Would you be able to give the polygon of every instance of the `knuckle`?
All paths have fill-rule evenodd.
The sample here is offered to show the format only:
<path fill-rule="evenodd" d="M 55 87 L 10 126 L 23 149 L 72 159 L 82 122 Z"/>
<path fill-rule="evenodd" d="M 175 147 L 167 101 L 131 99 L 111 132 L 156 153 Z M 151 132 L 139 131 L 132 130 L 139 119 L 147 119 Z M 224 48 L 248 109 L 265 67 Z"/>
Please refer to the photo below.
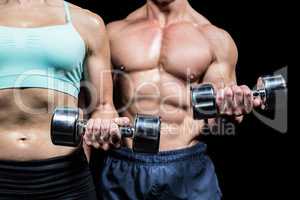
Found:
<path fill-rule="evenodd" d="M 226 89 L 225 94 L 226 97 L 229 98 L 227 97 L 232 97 L 233 95 L 233 93 L 231 89 Z"/>
<path fill-rule="evenodd" d="M 246 85 L 242 85 L 239 87 L 243 90 L 250 90 L 248 86 Z"/>
<path fill-rule="evenodd" d="M 96 133 L 100 132 L 100 127 L 96 126 L 93 127 L 93 132 Z"/>
<path fill-rule="evenodd" d="M 93 134 L 93 136 L 96 138 L 94 139 L 98 139 L 100 135 L 100 131 L 95 131 Z"/>
<path fill-rule="evenodd" d="M 239 86 L 238 85 L 234 85 L 230 88 L 233 90 L 239 89 Z"/>
<path fill-rule="evenodd" d="M 92 134 L 91 131 L 87 130 L 84 135 L 85 138 L 87 138 L 91 137 Z"/>
<path fill-rule="evenodd" d="M 91 132 L 93 127 L 91 125 L 87 125 L 86 130 L 89 132 Z"/>
<path fill-rule="evenodd" d="M 235 94 L 239 96 L 242 96 L 243 92 L 241 88 L 237 87 L 234 91 Z"/>
<path fill-rule="evenodd" d="M 252 92 L 249 90 L 245 90 L 244 92 L 245 96 L 249 98 L 250 97 L 252 96 Z"/>
<path fill-rule="evenodd" d="M 244 88 L 243 91 L 245 94 L 250 94 L 248 95 L 252 94 L 252 90 L 251 92 L 250 88 L 246 87 L 248 88 Z"/>
<path fill-rule="evenodd" d="M 221 102 L 224 98 L 224 92 L 221 92 L 221 91 L 217 93 L 217 100 L 221 100 Z"/>
<path fill-rule="evenodd" d="M 219 101 L 223 101 L 224 100 L 224 96 L 223 95 L 219 95 L 218 97 L 217 95 L 217 100 Z"/>
<path fill-rule="evenodd" d="M 107 127 L 103 127 L 102 129 L 104 133 L 107 133 L 109 130 L 109 128 Z"/>

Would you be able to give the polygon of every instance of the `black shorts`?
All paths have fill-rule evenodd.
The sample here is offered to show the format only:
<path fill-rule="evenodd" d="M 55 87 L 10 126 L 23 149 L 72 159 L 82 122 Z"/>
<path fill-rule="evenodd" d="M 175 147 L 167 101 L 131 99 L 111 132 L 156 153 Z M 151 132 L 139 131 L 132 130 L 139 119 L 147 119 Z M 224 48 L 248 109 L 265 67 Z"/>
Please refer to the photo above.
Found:
<path fill-rule="evenodd" d="M 208 157 L 205 153 L 206 149 L 206 144 L 200 143 L 190 148 L 173 151 L 164 152 L 154 155 L 135 153 L 128 149 L 117 150 L 108 152 L 103 168 L 100 172 L 100 179 L 98 184 L 98 188 L 104 200 L 180 200 L 221 200 L 221 194 L 217 178 L 212 161 Z"/>
<path fill-rule="evenodd" d="M 71 155 L 53 158 L 45 160 L 31 161 L 0 161 L 0 200 L 69 200 L 96 200 L 96 195 L 95 188 L 87 160 L 82 149 L 80 149 L 71 154 Z"/>

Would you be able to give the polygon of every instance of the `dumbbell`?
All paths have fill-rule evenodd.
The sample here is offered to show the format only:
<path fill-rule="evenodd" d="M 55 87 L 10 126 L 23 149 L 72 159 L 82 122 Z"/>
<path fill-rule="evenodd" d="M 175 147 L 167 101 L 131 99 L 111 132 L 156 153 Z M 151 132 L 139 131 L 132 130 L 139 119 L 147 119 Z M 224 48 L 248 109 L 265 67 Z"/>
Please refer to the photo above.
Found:
<path fill-rule="evenodd" d="M 52 117 L 51 122 L 51 139 L 53 144 L 57 145 L 75 147 L 80 144 L 87 125 L 86 121 L 80 119 L 79 108 L 74 108 L 63 107 L 61 108 L 56 108 Z M 119 127 L 122 138 L 133 138 L 133 152 L 150 153 L 155 153 L 159 152 L 160 134 L 160 128 L 161 122 L 160 117 L 147 115 L 136 115 L 133 127 Z"/>
<path fill-rule="evenodd" d="M 193 115 L 194 119 L 199 120 L 214 118 L 218 116 L 218 110 L 216 100 L 216 92 L 212 84 L 202 84 L 191 88 L 191 102 L 193 110 Z M 256 86 L 252 93 L 254 97 L 261 97 L 264 109 L 269 111 L 274 110 L 276 99 L 276 94 L 279 92 L 286 92 L 287 86 L 285 79 L 282 75 L 276 75 L 272 76 L 263 76 L 259 78 Z"/>

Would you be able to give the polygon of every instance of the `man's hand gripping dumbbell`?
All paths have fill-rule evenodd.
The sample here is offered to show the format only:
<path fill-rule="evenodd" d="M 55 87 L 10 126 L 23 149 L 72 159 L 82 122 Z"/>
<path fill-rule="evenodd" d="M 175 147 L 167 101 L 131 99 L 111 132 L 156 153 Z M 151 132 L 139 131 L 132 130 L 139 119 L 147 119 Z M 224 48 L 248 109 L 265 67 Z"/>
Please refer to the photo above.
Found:
<path fill-rule="evenodd" d="M 247 86 L 238 86 L 228 87 L 222 90 L 216 91 L 212 84 L 202 84 L 191 88 L 191 99 L 193 110 L 194 119 L 198 120 L 214 118 L 218 116 L 226 115 L 230 116 L 234 115 L 234 116 L 238 117 L 251 112 L 255 108 L 261 107 L 262 109 L 269 110 L 274 110 L 275 108 L 276 101 L 279 101 L 278 96 L 279 92 L 285 99 L 287 94 L 286 95 L 287 86 L 286 82 L 282 75 L 275 75 L 273 76 L 265 76 L 259 78 L 255 89 L 251 91 Z M 238 104 L 239 106 L 225 105 L 229 103 L 232 104 Z M 232 108 L 240 108 L 233 111 Z M 223 102 L 226 102 L 224 106 Z"/>

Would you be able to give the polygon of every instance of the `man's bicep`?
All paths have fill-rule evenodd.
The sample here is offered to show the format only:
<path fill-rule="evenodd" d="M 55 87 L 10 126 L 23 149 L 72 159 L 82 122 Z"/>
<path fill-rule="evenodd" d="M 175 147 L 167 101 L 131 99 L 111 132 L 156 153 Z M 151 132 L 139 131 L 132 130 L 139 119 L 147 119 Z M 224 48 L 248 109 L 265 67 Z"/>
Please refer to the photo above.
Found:
<path fill-rule="evenodd" d="M 236 84 L 236 67 L 238 56 L 238 51 L 234 41 L 230 35 L 225 31 L 214 26 L 210 25 L 205 28 L 204 33 L 210 43 L 213 54 L 214 60 L 206 72 L 203 79 L 204 82 L 210 82 L 216 85 L 216 87 L 221 88 L 229 85 Z"/>
<path fill-rule="evenodd" d="M 205 74 L 203 78 L 203 83 L 211 83 L 217 88 L 222 88 L 236 84 L 236 77 L 235 66 L 233 66 L 227 63 L 214 63 L 210 65 Z"/>

